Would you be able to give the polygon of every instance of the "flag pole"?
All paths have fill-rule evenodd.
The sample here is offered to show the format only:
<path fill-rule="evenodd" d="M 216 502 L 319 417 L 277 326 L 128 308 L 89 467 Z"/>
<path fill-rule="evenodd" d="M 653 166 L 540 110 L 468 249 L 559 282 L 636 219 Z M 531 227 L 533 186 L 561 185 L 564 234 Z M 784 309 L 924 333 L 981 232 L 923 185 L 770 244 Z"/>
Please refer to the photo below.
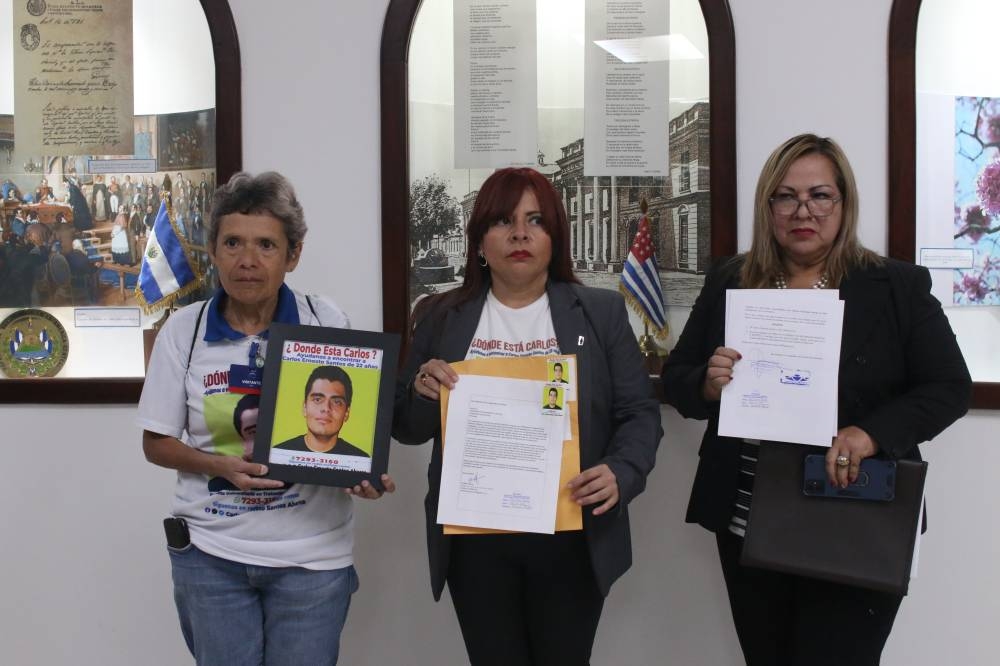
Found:
<path fill-rule="evenodd" d="M 164 307 L 162 315 L 151 327 L 158 332 L 164 325 L 173 311 L 173 307 L 169 306 Z M 160 195 L 160 200 L 166 204 L 167 215 L 169 219 L 172 219 L 172 214 L 171 197 L 168 191 L 165 195 L 161 190 Z"/>
<path fill-rule="evenodd" d="M 654 244 L 651 238 L 647 198 L 641 197 L 639 205 L 639 209 L 641 213 L 635 238 L 624 262 L 619 289 L 628 304 L 639 314 L 644 326 L 644 332 L 638 339 L 640 351 L 647 360 L 666 356 L 667 352 L 656 343 L 655 337 L 666 338 L 668 330 L 665 307 L 659 273 L 655 258 Z M 651 321 L 656 330 L 655 336 L 650 333 Z"/>

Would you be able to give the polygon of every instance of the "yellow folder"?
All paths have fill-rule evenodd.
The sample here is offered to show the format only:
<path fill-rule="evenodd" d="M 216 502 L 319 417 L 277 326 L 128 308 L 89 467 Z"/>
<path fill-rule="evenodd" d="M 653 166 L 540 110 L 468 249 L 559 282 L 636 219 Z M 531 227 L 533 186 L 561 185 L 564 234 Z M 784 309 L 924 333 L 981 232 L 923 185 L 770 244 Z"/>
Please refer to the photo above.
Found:
<path fill-rule="evenodd" d="M 564 408 L 568 408 L 571 427 L 571 439 L 564 441 L 556 513 L 556 531 L 582 530 L 582 508 L 571 498 L 571 492 L 565 484 L 580 473 L 580 457 L 578 411 L 578 401 L 574 400 L 565 402 Z M 540 356 L 473 359 L 455 362 L 451 365 L 459 375 L 475 375 L 547 381 L 548 362 L 574 358 L 573 354 L 554 356 Z M 476 534 L 501 533 L 505 530 L 449 525 L 444 525 L 444 534 Z M 442 445 L 444 447 L 449 391 L 442 387 L 440 405 L 442 432 Z M 574 375 L 571 379 L 574 389 L 573 396 L 577 398 L 576 379 Z"/>

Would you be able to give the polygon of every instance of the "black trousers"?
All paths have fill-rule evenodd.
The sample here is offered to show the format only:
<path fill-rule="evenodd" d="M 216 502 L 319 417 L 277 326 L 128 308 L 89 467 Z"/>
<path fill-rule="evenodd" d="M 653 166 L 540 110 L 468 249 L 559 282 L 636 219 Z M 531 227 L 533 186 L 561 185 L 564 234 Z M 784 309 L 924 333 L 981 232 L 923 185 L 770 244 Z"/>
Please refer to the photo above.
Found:
<path fill-rule="evenodd" d="M 596 585 L 583 532 L 564 532 L 552 535 L 520 534 L 465 535 L 453 537 L 447 582 L 452 597 L 471 664 L 475 666 L 584 666 L 588 664 L 604 600 Z"/>
<path fill-rule="evenodd" d="M 877 666 L 902 598 L 892 594 L 739 565 L 742 538 L 727 532 L 717 533 L 717 544 L 737 634 L 748 666 Z"/>

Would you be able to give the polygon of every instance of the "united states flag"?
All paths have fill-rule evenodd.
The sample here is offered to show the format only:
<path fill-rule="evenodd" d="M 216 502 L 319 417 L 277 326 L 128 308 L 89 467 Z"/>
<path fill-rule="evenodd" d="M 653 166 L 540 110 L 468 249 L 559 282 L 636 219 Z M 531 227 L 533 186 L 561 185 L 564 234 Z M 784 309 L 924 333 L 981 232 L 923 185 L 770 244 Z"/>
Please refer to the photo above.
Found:
<path fill-rule="evenodd" d="M 627 299 L 642 316 L 645 322 L 656 329 L 658 337 L 665 336 L 667 329 L 665 306 L 650 232 L 648 217 L 644 214 L 640 220 L 636 236 L 623 267 L 620 289 Z"/>

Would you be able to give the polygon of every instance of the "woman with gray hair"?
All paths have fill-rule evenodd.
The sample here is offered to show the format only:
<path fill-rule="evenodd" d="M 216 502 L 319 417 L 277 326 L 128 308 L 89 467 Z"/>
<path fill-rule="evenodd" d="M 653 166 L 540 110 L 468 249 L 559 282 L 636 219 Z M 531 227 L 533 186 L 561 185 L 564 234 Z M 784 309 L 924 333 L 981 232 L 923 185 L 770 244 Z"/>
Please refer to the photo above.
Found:
<path fill-rule="evenodd" d="M 941 305 L 931 293 L 928 269 L 881 257 L 862 246 L 858 238 L 858 192 L 851 167 L 840 147 L 833 140 L 803 133 L 786 141 L 770 155 L 761 172 L 756 189 L 752 246 L 746 254 L 717 262 L 710 270 L 679 341 L 665 363 L 662 377 L 666 399 L 686 418 L 708 419 L 686 519 L 714 532 L 737 634 L 748 666 L 786 664 L 876 666 L 902 600 L 899 595 L 741 565 L 742 544 L 752 501 L 759 442 L 718 435 L 720 398 L 742 358 L 741 351 L 724 346 L 727 289 L 837 289 L 845 305 L 838 380 L 838 429 L 829 446 L 808 451 L 825 455 L 828 483 L 844 488 L 858 479 L 863 458 L 920 459 L 919 443 L 932 439 L 967 411 L 971 378 Z"/>
<path fill-rule="evenodd" d="M 347 316 L 328 299 L 296 293 L 283 282 L 300 261 L 306 229 L 303 212 L 289 181 L 276 172 L 253 175 L 239 172 L 215 193 L 208 223 L 208 249 L 221 286 L 209 300 L 187 306 L 170 317 L 156 338 L 136 420 L 143 430 L 143 449 L 149 462 L 178 471 L 171 518 L 165 521 L 176 603 L 184 638 L 198 664 L 336 664 L 340 637 L 352 594 L 359 586 L 352 559 L 353 536 L 352 495 L 374 500 L 382 494 L 366 482 L 348 490 L 316 485 L 289 485 L 264 477 L 268 468 L 245 458 L 243 439 L 233 423 L 242 396 L 260 391 L 249 368 L 262 366 L 268 329 L 272 322 L 349 328 Z M 392 479 L 383 475 L 385 490 L 394 491 Z"/>

